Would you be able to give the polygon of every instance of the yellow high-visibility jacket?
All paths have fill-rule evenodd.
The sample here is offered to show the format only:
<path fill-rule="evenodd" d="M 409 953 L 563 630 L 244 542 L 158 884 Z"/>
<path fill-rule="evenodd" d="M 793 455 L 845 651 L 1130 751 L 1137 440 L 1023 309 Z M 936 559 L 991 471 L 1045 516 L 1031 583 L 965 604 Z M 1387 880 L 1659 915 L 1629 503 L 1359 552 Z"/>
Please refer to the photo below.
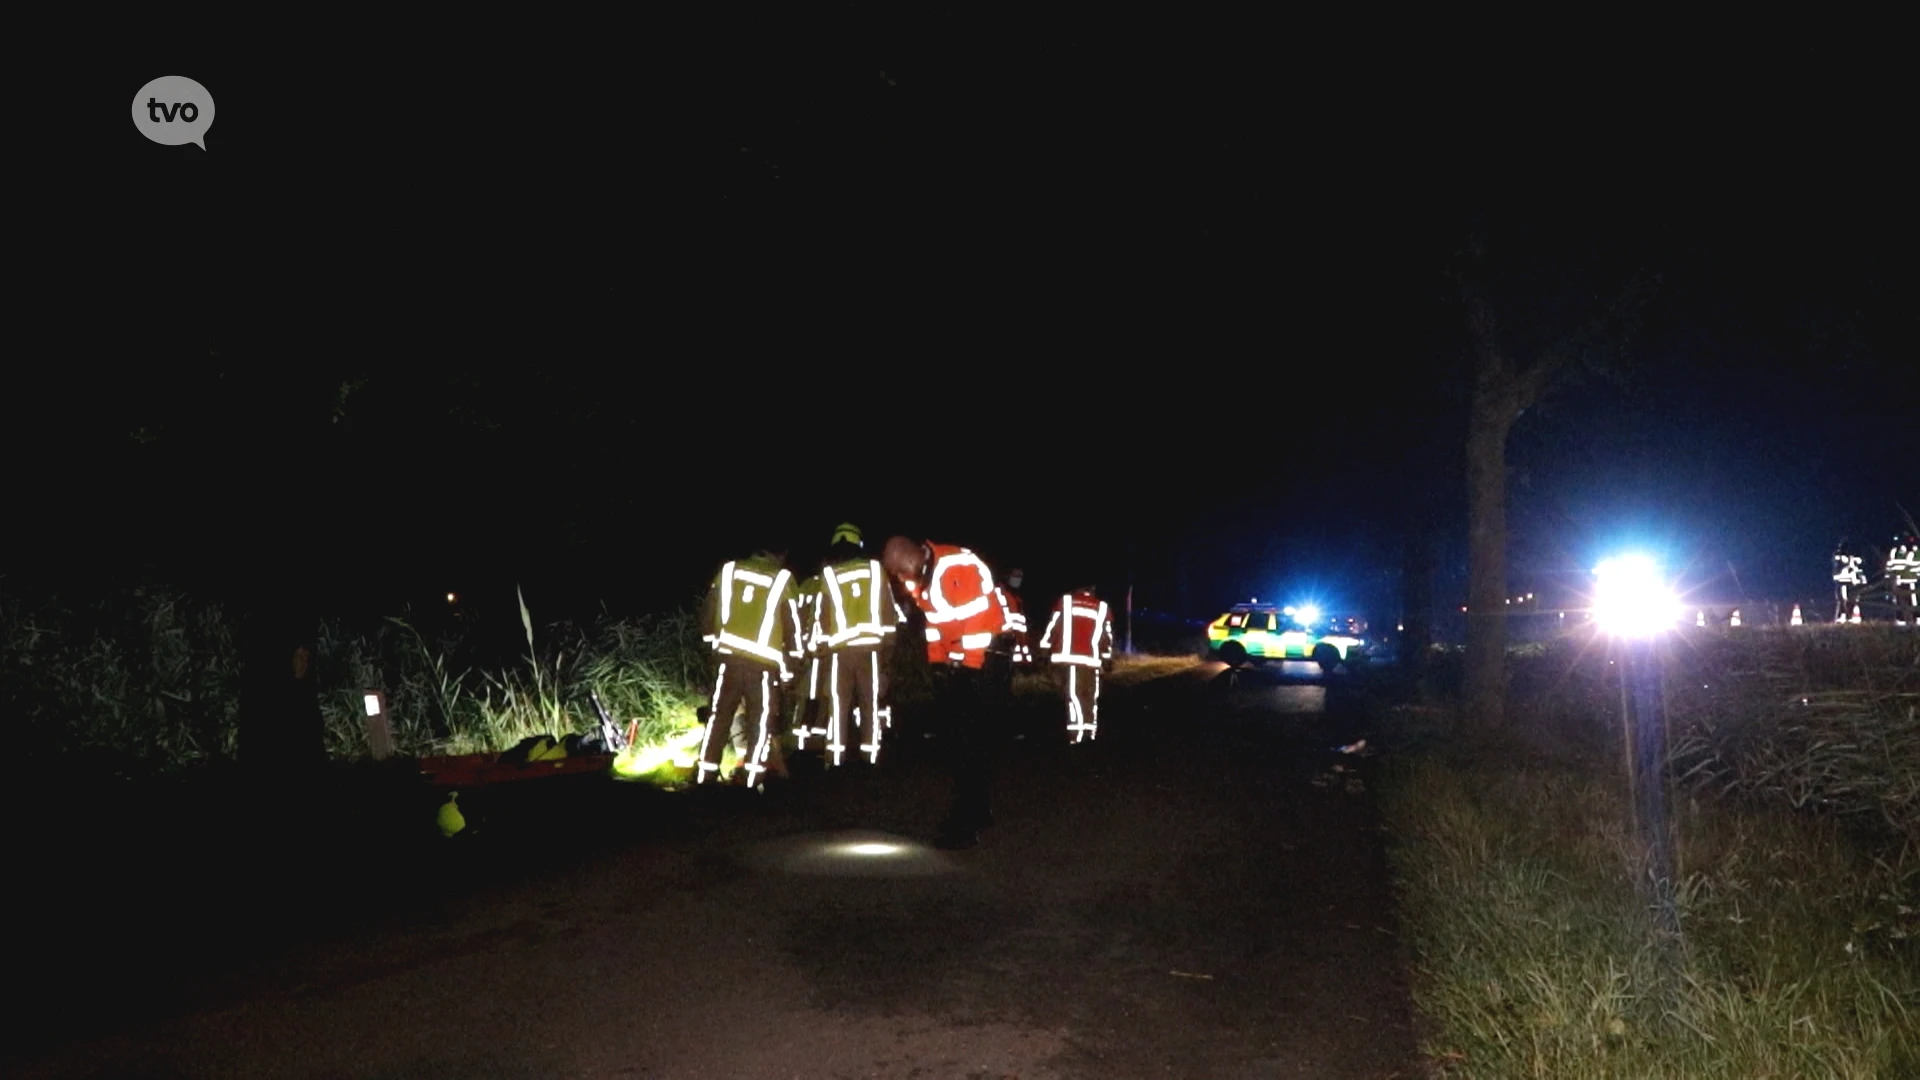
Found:
<path fill-rule="evenodd" d="M 703 638 L 721 655 L 746 655 L 777 666 L 785 677 L 790 674 L 786 661 L 803 656 L 804 639 L 792 601 L 792 574 L 780 561 L 763 552 L 745 559 L 730 561 L 721 567 L 711 586 L 703 618 Z"/>

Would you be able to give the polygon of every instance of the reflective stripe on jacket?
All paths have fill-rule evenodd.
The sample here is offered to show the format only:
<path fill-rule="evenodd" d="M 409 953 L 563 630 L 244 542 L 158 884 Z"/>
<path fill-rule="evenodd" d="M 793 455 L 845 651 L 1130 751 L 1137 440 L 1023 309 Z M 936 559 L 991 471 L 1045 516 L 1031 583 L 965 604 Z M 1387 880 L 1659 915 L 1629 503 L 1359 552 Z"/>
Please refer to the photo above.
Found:
<path fill-rule="evenodd" d="M 758 555 L 724 564 L 714 580 L 710 593 L 703 637 L 719 653 L 728 655 L 743 654 L 778 666 L 785 672 L 787 656 L 799 657 L 803 642 L 791 595 L 791 573 L 774 559 Z"/>
<path fill-rule="evenodd" d="M 878 559 L 850 560 L 822 568 L 823 590 L 818 606 L 818 625 L 823 648 L 834 649 L 881 643 L 905 618 L 894 599 L 885 571 Z"/>
<path fill-rule="evenodd" d="M 970 668 L 984 667 L 986 650 L 995 636 L 1011 628 L 1011 618 L 994 583 L 990 569 L 977 555 L 965 548 L 952 545 L 928 544 L 934 558 L 925 588 L 910 582 L 908 587 L 926 618 L 926 635 L 929 662 L 940 664 L 955 660 Z"/>
<path fill-rule="evenodd" d="M 816 655 L 823 647 L 820 625 L 820 612 L 824 583 L 819 574 L 802 581 L 794 592 L 792 603 L 794 611 L 794 620 L 801 634 L 801 653 L 809 656 Z"/>
<path fill-rule="evenodd" d="M 1072 664 L 1096 667 L 1112 656 L 1114 633 L 1107 603 L 1096 599 L 1091 593 L 1063 595 L 1055 607 L 1039 648 L 1052 652 L 1051 661 L 1056 664 Z"/>
<path fill-rule="evenodd" d="M 1920 575 L 1920 550 L 1912 547 L 1900 547 L 1893 549 L 1887 564 L 1887 572 L 1900 584 L 1916 584 L 1916 575 Z"/>
<path fill-rule="evenodd" d="M 1028 623 L 1023 611 L 1023 603 L 1018 594 L 1008 592 L 1003 588 L 995 588 L 1002 605 L 1007 610 L 1012 638 L 1011 653 L 1016 663 L 1026 663 L 1031 661 L 1032 655 Z"/>

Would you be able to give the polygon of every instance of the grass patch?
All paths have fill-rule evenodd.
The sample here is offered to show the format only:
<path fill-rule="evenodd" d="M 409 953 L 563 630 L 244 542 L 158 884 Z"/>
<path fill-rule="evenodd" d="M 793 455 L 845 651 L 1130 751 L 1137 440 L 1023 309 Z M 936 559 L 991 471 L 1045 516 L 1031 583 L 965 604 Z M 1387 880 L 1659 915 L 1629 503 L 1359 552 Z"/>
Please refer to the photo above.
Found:
<path fill-rule="evenodd" d="M 1115 656 L 1114 671 L 1105 679 L 1110 686 L 1121 687 L 1130 686 L 1178 674 L 1196 667 L 1202 662 L 1197 655 L 1161 656 L 1140 654 L 1131 656 L 1119 655 Z"/>
<path fill-rule="evenodd" d="M 598 720 L 588 696 L 594 690 L 620 722 L 638 721 L 641 741 L 655 741 L 690 724 L 708 692 L 708 659 L 690 610 L 665 616 L 540 625 L 522 608 L 523 655 L 518 664 L 487 664 L 479 656 L 473 631 L 428 634 L 398 618 L 367 627 L 329 619 L 319 627 L 317 664 L 328 753 L 339 760 L 367 755 L 360 696 L 365 688 L 384 690 L 398 754 L 412 756 L 504 751 L 531 734 L 560 736 L 597 730 Z M 91 760 L 125 771 L 158 772 L 233 759 L 237 750 L 241 672 L 238 625 L 231 613 L 176 590 L 154 587 L 82 604 L 50 599 L 31 605 L 0 602 L 0 680 L 6 717 L 36 756 Z"/>
<path fill-rule="evenodd" d="M 1535 736 L 1471 748 L 1455 739 L 1389 760 L 1382 793 L 1429 1057 L 1447 1077 L 1852 1078 L 1920 1076 L 1920 847 L 1913 842 L 1907 797 L 1920 765 L 1902 697 L 1915 646 L 1870 635 L 1814 643 L 1780 634 L 1770 640 L 1691 638 L 1673 660 L 1668 703 L 1675 735 L 1676 799 L 1682 943 L 1665 951 L 1637 887 L 1644 867 L 1633 838 L 1605 658 L 1564 647 L 1517 660 L 1513 717 Z M 1812 708 L 1822 692 L 1847 707 Z"/>

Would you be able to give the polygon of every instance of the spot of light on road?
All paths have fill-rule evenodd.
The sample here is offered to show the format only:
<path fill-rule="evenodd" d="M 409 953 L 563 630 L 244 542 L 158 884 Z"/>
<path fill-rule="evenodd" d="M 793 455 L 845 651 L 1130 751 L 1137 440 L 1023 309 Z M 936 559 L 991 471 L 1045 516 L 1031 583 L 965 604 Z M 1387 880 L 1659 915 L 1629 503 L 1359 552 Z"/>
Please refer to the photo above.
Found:
<path fill-rule="evenodd" d="M 747 862 L 769 872 L 818 877 L 867 877 L 906 878 L 953 873 L 960 868 L 948 854 L 908 838 L 875 831 L 864 830 L 849 832 L 802 834 L 763 843 L 741 853 Z"/>

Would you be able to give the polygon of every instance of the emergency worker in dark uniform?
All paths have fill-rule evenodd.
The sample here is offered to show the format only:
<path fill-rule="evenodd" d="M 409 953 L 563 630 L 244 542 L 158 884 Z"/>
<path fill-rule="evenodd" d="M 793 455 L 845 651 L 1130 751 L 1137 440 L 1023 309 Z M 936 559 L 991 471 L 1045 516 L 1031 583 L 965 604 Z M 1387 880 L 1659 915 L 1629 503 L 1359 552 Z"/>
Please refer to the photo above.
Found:
<path fill-rule="evenodd" d="M 988 648 L 995 637 L 1011 630 L 1012 621 L 986 563 L 971 550 L 954 545 L 917 542 L 896 535 L 884 546 L 881 563 L 925 616 L 927 657 L 932 668 L 939 742 L 954 780 L 952 805 L 934 841 L 938 847 L 959 849 L 977 845 L 980 829 L 991 824 L 992 759 L 1005 710 L 987 707 L 982 682 Z"/>

